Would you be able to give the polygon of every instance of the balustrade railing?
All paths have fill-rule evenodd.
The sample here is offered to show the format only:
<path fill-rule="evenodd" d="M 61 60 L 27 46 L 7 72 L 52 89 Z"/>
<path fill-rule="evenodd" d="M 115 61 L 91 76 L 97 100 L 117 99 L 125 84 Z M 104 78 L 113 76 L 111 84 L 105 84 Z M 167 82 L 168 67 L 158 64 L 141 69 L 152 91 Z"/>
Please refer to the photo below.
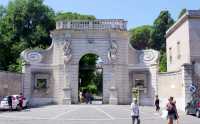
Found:
<path fill-rule="evenodd" d="M 60 21 L 56 22 L 56 29 L 61 29 L 78 30 L 87 30 L 91 29 L 96 30 L 115 30 L 126 31 L 127 29 L 127 21 L 126 21 L 122 19 L 100 19 L 96 20 L 75 20 L 67 21 L 69 20 Z"/>

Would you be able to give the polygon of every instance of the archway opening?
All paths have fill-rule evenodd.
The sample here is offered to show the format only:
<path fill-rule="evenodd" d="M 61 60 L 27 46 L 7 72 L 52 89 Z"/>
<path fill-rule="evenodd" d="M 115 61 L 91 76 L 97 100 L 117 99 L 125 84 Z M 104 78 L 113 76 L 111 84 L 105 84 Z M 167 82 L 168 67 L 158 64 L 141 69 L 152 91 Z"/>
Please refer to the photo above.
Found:
<path fill-rule="evenodd" d="M 79 64 L 79 78 L 78 83 L 79 99 L 79 103 L 94 104 L 102 104 L 103 98 L 103 69 L 102 67 L 103 61 L 99 56 L 95 54 L 90 53 L 85 55 L 80 59 Z"/>

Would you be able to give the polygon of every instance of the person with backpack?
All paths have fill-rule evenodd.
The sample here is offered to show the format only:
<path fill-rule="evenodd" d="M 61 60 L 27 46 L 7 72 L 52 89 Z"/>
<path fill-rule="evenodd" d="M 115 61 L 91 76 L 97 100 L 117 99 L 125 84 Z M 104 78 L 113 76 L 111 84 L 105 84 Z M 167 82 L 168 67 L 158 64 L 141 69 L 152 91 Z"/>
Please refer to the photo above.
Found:
<path fill-rule="evenodd" d="M 135 119 L 137 122 L 136 124 L 140 124 L 139 113 L 139 106 L 136 99 L 135 98 L 131 104 L 131 114 L 132 120 L 132 124 L 135 124 Z"/>
<path fill-rule="evenodd" d="M 176 106 L 176 102 L 174 100 L 173 102 L 173 97 L 171 97 L 168 99 L 169 103 L 168 101 L 166 108 L 167 106 L 168 116 L 167 114 L 168 124 L 173 124 L 173 120 L 178 120 L 179 117 L 178 114 Z"/>

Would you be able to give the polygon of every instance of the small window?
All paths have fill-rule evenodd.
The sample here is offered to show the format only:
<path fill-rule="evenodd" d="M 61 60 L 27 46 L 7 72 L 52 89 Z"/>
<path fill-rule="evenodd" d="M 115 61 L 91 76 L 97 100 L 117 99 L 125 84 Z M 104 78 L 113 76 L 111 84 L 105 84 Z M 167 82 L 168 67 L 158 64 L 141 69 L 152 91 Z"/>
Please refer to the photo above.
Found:
<path fill-rule="evenodd" d="M 35 88 L 39 89 L 43 89 L 47 88 L 47 79 L 37 79 L 37 81 L 35 85 Z"/>
<path fill-rule="evenodd" d="M 180 59 L 181 57 L 180 46 L 180 42 L 177 42 L 177 59 Z"/>
<path fill-rule="evenodd" d="M 171 65 L 172 62 L 172 48 L 170 46 L 169 51 L 169 59 Z"/>

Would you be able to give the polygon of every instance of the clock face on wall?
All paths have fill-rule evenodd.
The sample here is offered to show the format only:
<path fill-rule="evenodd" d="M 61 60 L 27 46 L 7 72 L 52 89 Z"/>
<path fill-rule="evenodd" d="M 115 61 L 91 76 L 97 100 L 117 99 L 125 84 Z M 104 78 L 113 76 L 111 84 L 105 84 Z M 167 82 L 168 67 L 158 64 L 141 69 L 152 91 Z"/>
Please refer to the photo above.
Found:
<path fill-rule="evenodd" d="M 37 63 L 41 61 L 42 60 L 42 56 L 39 52 L 33 51 L 28 53 L 27 54 L 27 60 L 28 62 Z"/>

